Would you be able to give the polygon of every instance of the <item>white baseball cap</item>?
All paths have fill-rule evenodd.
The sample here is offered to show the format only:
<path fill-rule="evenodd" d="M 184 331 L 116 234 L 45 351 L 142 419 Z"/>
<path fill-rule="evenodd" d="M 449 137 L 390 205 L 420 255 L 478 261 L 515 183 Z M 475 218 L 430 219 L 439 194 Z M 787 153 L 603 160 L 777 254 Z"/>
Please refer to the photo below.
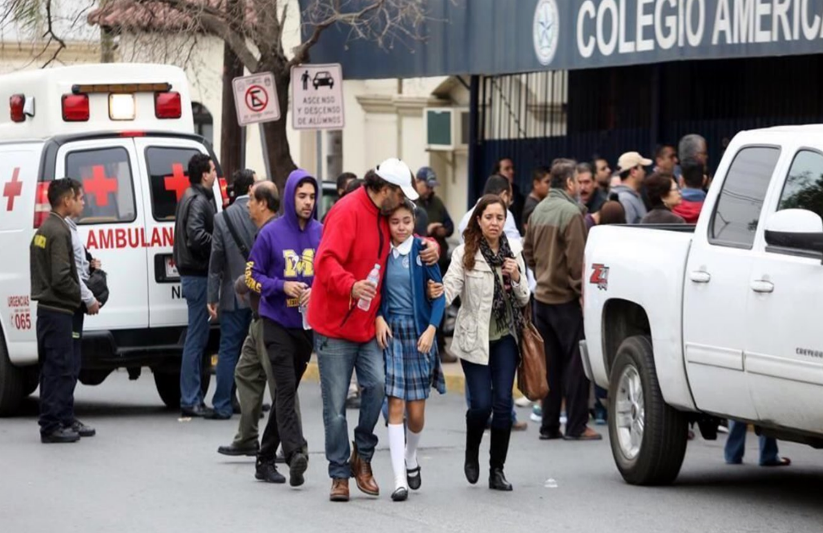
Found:
<path fill-rule="evenodd" d="M 375 169 L 375 173 L 382 179 L 390 184 L 400 187 L 406 197 L 410 200 L 417 200 L 419 196 L 413 184 L 413 175 L 409 167 L 402 161 L 396 158 L 389 158 L 378 165 Z"/>

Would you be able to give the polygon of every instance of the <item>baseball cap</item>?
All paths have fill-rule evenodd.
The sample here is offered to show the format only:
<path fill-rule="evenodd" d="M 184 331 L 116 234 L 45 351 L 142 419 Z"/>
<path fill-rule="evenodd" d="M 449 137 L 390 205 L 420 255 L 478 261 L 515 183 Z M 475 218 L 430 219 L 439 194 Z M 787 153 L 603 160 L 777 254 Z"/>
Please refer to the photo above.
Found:
<path fill-rule="evenodd" d="M 416 179 L 419 181 L 425 181 L 428 187 L 434 188 L 439 185 L 436 174 L 431 167 L 425 166 L 417 170 Z"/>
<path fill-rule="evenodd" d="M 400 187 L 407 198 L 411 200 L 417 200 L 419 196 L 412 183 L 412 173 L 408 165 L 396 158 L 389 158 L 378 165 L 375 169 L 375 173 L 382 179 L 390 184 Z"/>
<path fill-rule="evenodd" d="M 649 159 L 644 158 L 639 152 L 628 152 L 621 155 L 618 161 L 617 167 L 618 173 L 637 167 L 638 165 L 645 166 L 650 166 L 653 162 Z"/>

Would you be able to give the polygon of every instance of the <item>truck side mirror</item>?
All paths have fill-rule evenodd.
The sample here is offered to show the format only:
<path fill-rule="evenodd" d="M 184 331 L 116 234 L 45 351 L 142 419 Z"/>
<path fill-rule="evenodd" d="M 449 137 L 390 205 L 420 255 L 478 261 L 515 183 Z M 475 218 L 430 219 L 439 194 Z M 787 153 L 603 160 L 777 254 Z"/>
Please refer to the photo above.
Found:
<path fill-rule="evenodd" d="M 777 212 L 769 219 L 766 226 L 765 237 L 767 245 L 797 250 L 823 253 L 823 219 L 814 212 L 801 209 L 785 209 Z"/>

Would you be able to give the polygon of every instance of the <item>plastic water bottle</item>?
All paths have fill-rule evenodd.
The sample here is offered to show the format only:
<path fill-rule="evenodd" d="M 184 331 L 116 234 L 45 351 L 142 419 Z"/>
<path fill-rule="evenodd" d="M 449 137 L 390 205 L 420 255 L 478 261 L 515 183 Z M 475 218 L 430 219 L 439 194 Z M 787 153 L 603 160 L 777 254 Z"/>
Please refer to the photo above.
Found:
<path fill-rule="evenodd" d="M 379 282 L 380 270 L 380 264 L 375 264 L 373 268 L 370 272 L 366 280 L 376 288 L 377 288 Z M 364 311 L 368 311 L 369 310 L 372 299 L 368 298 L 361 298 L 357 303 L 358 308 Z"/>
<path fill-rule="evenodd" d="M 307 319 L 307 306 L 305 305 L 301 305 L 300 304 L 299 309 L 300 314 L 301 312 L 303 329 L 306 330 L 310 330 L 312 329 Z"/>

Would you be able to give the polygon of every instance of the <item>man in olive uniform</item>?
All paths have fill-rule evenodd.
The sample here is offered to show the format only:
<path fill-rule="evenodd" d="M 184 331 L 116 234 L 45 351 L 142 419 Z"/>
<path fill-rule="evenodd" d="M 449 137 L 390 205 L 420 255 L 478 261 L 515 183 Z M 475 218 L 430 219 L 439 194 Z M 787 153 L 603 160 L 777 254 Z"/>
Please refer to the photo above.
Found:
<path fill-rule="evenodd" d="M 82 212 L 84 204 L 82 186 L 77 180 L 66 178 L 52 181 L 48 190 L 48 198 L 52 209 L 49 216 L 37 231 L 30 246 L 31 297 L 38 302 L 36 327 L 40 368 L 40 430 L 42 443 L 65 443 L 79 441 L 80 435 L 74 427 L 73 397 L 77 379 L 77 370 L 81 364 L 79 346 L 72 339 L 80 337 L 80 331 L 74 331 L 73 318 L 81 303 L 81 288 L 73 251 L 71 232 L 66 219 Z"/>

